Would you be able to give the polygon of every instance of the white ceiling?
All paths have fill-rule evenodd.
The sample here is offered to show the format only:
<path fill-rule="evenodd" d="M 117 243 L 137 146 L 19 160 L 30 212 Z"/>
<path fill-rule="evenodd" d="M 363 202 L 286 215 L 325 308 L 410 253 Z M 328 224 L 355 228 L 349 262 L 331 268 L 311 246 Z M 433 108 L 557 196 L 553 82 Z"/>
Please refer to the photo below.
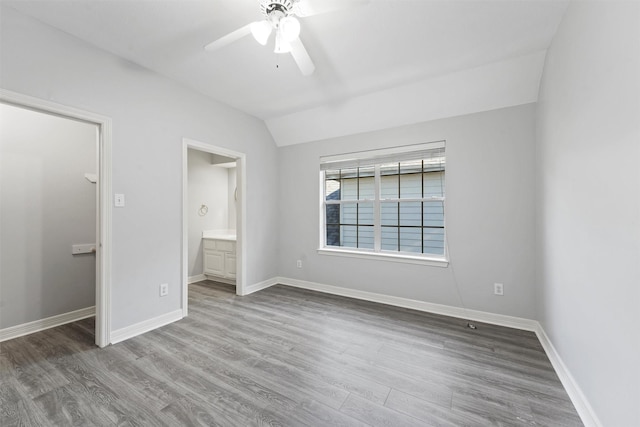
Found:
<path fill-rule="evenodd" d="M 2 0 L 2 3 L 121 57 L 153 70 L 199 92 L 264 120 L 280 146 L 487 109 L 535 101 L 545 50 L 549 45 L 567 6 L 567 1 L 531 0 L 467 1 L 445 0 L 372 0 L 366 5 L 301 19 L 301 38 L 316 66 L 315 74 L 303 77 L 289 54 L 273 54 L 273 45 L 261 46 L 250 35 L 216 52 L 205 52 L 202 46 L 248 23 L 261 19 L 258 0 L 101 0 L 60 0 L 54 1 Z M 460 87 L 474 95 L 459 95 Z"/>

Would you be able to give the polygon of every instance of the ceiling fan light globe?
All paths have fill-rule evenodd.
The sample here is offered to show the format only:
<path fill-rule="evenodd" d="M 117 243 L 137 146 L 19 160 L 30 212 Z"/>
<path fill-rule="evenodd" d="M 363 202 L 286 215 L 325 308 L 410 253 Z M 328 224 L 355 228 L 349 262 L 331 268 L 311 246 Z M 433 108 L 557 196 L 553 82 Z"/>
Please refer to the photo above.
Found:
<path fill-rule="evenodd" d="M 279 27 L 279 31 L 282 36 L 286 41 L 290 42 L 298 38 L 300 31 L 300 23 L 295 17 L 291 16 L 286 16 L 280 20 Z"/>
<path fill-rule="evenodd" d="M 250 25 L 251 32 L 256 41 L 262 45 L 266 45 L 272 30 L 271 24 L 265 20 L 262 21 L 254 22 Z"/>

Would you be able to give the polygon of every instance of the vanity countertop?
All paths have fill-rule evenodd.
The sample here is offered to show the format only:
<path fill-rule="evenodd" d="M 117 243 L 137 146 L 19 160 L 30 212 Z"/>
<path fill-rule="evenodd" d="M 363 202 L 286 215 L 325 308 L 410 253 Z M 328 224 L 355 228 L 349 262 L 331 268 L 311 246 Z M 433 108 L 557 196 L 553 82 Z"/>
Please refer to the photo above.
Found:
<path fill-rule="evenodd" d="M 203 231 L 202 236 L 203 239 L 221 240 L 236 241 L 236 230 L 209 230 L 207 231 Z"/>

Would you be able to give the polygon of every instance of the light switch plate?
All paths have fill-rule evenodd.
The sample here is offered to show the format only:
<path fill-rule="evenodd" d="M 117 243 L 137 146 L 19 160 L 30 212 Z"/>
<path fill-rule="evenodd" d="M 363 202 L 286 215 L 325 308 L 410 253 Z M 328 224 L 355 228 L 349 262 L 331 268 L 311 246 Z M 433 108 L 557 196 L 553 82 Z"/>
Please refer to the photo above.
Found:
<path fill-rule="evenodd" d="M 124 207 L 125 205 L 125 199 L 124 194 L 114 194 L 114 203 L 115 207 Z"/>

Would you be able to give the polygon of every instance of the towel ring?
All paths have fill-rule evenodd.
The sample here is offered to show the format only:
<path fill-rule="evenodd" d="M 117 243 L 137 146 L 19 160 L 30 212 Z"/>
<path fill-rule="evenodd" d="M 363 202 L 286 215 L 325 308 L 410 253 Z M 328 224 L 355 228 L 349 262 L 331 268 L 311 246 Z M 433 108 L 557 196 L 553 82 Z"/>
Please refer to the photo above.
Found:
<path fill-rule="evenodd" d="M 199 216 L 205 216 L 208 212 L 208 208 L 207 206 L 203 204 L 200 208 L 198 212 Z"/>

